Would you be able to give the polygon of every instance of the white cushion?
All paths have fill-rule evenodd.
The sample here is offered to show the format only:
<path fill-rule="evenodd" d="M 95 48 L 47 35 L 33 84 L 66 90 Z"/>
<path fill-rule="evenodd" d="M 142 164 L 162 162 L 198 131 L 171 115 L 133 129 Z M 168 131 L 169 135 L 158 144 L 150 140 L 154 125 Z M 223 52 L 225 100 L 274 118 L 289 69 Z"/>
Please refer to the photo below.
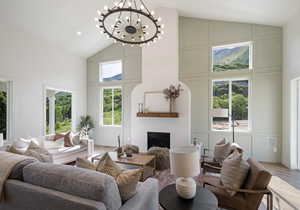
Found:
<path fill-rule="evenodd" d="M 45 140 L 44 143 L 44 148 L 47 149 L 59 149 L 64 147 L 64 138 L 61 138 L 55 141 L 49 140 Z"/>

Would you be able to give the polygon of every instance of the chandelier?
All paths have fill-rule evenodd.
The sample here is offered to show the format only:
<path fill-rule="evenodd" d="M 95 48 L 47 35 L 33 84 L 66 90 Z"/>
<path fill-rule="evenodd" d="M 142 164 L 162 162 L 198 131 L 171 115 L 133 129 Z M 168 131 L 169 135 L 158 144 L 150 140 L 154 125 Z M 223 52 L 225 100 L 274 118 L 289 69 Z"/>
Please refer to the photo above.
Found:
<path fill-rule="evenodd" d="M 126 44 L 131 46 L 138 45 L 142 46 L 146 44 L 150 45 L 150 44 L 155 42 L 160 39 L 162 34 L 164 34 L 163 30 L 164 26 L 161 22 L 161 17 L 155 18 L 155 12 L 148 9 L 143 1 L 144 0 L 119 0 L 119 2 L 115 2 L 111 8 L 104 6 L 104 11 L 97 11 L 98 15 L 95 19 L 97 23 L 96 27 L 100 29 L 100 33 L 105 34 L 108 39 L 113 39 L 115 43 L 120 42 L 124 47 Z"/>

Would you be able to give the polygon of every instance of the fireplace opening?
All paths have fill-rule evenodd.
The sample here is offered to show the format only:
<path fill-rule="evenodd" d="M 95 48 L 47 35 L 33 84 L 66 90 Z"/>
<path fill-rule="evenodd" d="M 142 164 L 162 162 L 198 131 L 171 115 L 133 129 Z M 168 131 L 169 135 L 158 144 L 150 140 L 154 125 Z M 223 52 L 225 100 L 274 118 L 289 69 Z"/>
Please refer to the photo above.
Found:
<path fill-rule="evenodd" d="M 147 149 L 150 149 L 152 147 L 165 147 L 170 149 L 170 133 L 158 132 L 147 132 Z"/>

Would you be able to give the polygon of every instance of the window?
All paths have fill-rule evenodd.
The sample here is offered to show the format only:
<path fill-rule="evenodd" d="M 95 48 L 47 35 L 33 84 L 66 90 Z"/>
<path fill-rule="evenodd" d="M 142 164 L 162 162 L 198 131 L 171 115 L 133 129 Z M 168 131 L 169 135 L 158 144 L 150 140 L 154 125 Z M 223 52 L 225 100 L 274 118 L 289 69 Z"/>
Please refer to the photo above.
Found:
<path fill-rule="evenodd" d="M 46 134 L 60 133 L 64 133 L 69 131 L 72 130 L 72 93 L 68 92 L 53 90 L 48 89 L 46 92 L 47 96 L 46 101 Z"/>
<path fill-rule="evenodd" d="M 212 68 L 213 72 L 220 72 L 234 70 L 247 70 L 252 69 L 252 43 L 250 42 L 245 42 L 243 43 L 238 43 L 229 45 L 217 46 L 212 48 Z"/>
<path fill-rule="evenodd" d="M 102 122 L 103 126 L 121 126 L 122 122 L 122 89 L 119 87 L 114 87 L 110 88 L 103 88 L 103 97 L 102 104 L 103 102 L 102 109 L 102 115 L 103 117 Z"/>
<path fill-rule="evenodd" d="M 122 62 L 120 61 L 111 61 L 113 62 L 109 62 L 101 63 L 99 64 L 99 68 L 100 82 L 104 82 L 118 80 L 122 80 Z"/>
<path fill-rule="evenodd" d="M 212 116 L 212 130 L 226 131 L 231 130 L 232 120 L 233 118 L 235 121 L 235 129 L 238 131 L 249 131 L 249 121 L 248 117 L 249 113 L 248 108 L 249 80 L 214 80 L 212 84 L 213 92 L 213 98 L 212 109 L 213 107 Z"/>
<path fill-rule="evenodd" d="M 4 139 L 7 139 L 7 118 L 8 114 L 7 105 L 8 101 L 7 87 L 7 83 L 5 82 L 0 82 L 0 133 L 2 133 Z"/>

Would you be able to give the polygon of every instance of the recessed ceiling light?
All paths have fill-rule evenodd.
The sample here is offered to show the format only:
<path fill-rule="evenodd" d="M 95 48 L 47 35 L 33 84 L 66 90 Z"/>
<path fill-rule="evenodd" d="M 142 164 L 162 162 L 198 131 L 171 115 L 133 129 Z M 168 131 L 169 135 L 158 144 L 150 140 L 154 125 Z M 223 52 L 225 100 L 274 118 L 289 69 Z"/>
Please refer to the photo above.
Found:
<path fill-rule="evenodd" d="M 76 34 L 79 36 L 83 35 L 82 34 L 81 30 L 80 32 L 79 30 Z"/>

